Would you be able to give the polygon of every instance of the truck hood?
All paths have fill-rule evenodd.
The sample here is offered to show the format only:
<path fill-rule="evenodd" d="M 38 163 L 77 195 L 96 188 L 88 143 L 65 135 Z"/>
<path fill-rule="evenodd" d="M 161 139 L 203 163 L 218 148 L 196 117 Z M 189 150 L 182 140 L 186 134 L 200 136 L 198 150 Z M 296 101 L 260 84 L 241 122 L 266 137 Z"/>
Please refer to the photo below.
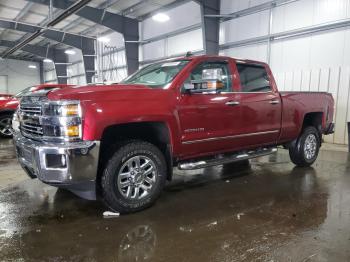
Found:
<path fill-rule="evenodd" d="M 155 91 L 160 89 L 153 89 L 147 86 L 143 85 L 136 85 L 114 84 L 112 85 L 100 85 L 80 86 L 70 87 L 62 89 L 54 90 L 50 91 L 47 96 L 51 100 L 66 100 L 64 99 L 73 100 L 91 101 L 94 100 L 116 100 L 123 99 L 126 95 L 130 100 L 130 96 L 137 97 L 142 97 L 144 100 L 144 94 Z"/>

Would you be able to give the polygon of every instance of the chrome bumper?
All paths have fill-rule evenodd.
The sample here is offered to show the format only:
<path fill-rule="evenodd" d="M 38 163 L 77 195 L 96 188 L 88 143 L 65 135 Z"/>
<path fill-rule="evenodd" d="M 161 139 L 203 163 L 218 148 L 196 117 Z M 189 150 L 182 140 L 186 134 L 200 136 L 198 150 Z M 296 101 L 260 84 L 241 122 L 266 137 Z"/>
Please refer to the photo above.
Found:
<path fill-rule="evenodd" d="M 86 199 L 96 199 L 95 182 L 97 173 L 100 141 L 85 141 L 73 143 L 60 144 L 56 144 L 38 141 L 27 138 L 23 136 L 18 132 L 14 132 L 14 141 L 17 157 L 21 165 L 30 177 L 36 177 L 43 182 L 51 185 L 68 189 L 74 193 Z"/>

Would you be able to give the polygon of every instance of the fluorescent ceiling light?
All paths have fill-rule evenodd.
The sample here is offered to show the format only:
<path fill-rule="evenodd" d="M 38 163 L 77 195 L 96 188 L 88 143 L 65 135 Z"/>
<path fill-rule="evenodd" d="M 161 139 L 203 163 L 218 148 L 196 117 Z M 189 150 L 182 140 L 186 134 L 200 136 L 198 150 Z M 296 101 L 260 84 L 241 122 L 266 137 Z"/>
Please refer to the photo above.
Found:
<path fill-rule="evenodd" d="M 43 62 L 48 63 L 54 62 L 50 59 L 46 58 L 43 60 Z"/>
<path fill-rule="evenodd" d="M 65 53 L 69 55 L 73 55 L 77 53 L 74 51 L 75 50 L 70 49 L 66 50 L 65 49 Z"/>
<path fill-rule="evenodd" d="M 99 41 L 105 43 L 106 43 L 110 42 L 110 38 L 103 36 L 99 37 L 98 36 L 97 41 Z"/>
<path fill-rule="evenodd" d="M 37 67 L 38 66 L 31 64 L 27 66 L 29 67 L 27 68 L 36 69 Z"/>
<path fill-rule="evenodd" d="M 169 16 L 163 13 L 158 13 L 154 15 L 153 14 L 152 18 L 154 21 L 161 22 L 165 22 L 169 20 L 170 19 Z"/>

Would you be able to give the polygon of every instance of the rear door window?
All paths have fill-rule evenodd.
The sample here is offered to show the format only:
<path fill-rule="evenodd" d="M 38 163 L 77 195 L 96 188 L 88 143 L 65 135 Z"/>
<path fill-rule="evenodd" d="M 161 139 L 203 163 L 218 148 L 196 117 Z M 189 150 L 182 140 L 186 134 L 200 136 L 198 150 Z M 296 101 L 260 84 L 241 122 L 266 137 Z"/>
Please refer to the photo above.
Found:
<path fill-rule="evenodd" d="M 241 92 L 267 92 L 271 91 L 271 87 L 268 74 L 265 67 L 261 65 L 249 64 L 241 64 L 237 63 L 237 69 L 239 74 L 241 86 Z"/>

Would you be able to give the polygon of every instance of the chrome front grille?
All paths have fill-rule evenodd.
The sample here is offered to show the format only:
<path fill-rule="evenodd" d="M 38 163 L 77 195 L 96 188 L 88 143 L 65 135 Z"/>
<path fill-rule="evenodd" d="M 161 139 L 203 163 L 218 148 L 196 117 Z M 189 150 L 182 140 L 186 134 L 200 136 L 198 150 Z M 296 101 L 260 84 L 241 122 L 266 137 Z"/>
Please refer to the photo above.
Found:
<path fill-rule="evenodd" d="M 28 115 L 41 115 L 42 113 L 42 111 L 41 106 L 35 105 L 21 105 L 20 107 L 20 111 L 25 114 Z"/>
<path fill-rule="evenodd" d="M 29 97 L 23 97 L 21 101 L 19 109 L 20 121 L 20 129 L 23 135 L 28 137 L 35 138 L 41 138 L 44 134 L 43 127 L 41 123 L 40 124 L 40 119 L 42 115 L 42 104 L 41 104 L 43 97 L 33 97 L 27 96 Z"/>
<path fill-rule="evenodd" d="M 34 135 L 38 136 L 42 136 L 43 134 L 43 127 L 39 124 L 28 123 L 24 123 L 21 125 L 21 129 L 25 132 Z"/>

